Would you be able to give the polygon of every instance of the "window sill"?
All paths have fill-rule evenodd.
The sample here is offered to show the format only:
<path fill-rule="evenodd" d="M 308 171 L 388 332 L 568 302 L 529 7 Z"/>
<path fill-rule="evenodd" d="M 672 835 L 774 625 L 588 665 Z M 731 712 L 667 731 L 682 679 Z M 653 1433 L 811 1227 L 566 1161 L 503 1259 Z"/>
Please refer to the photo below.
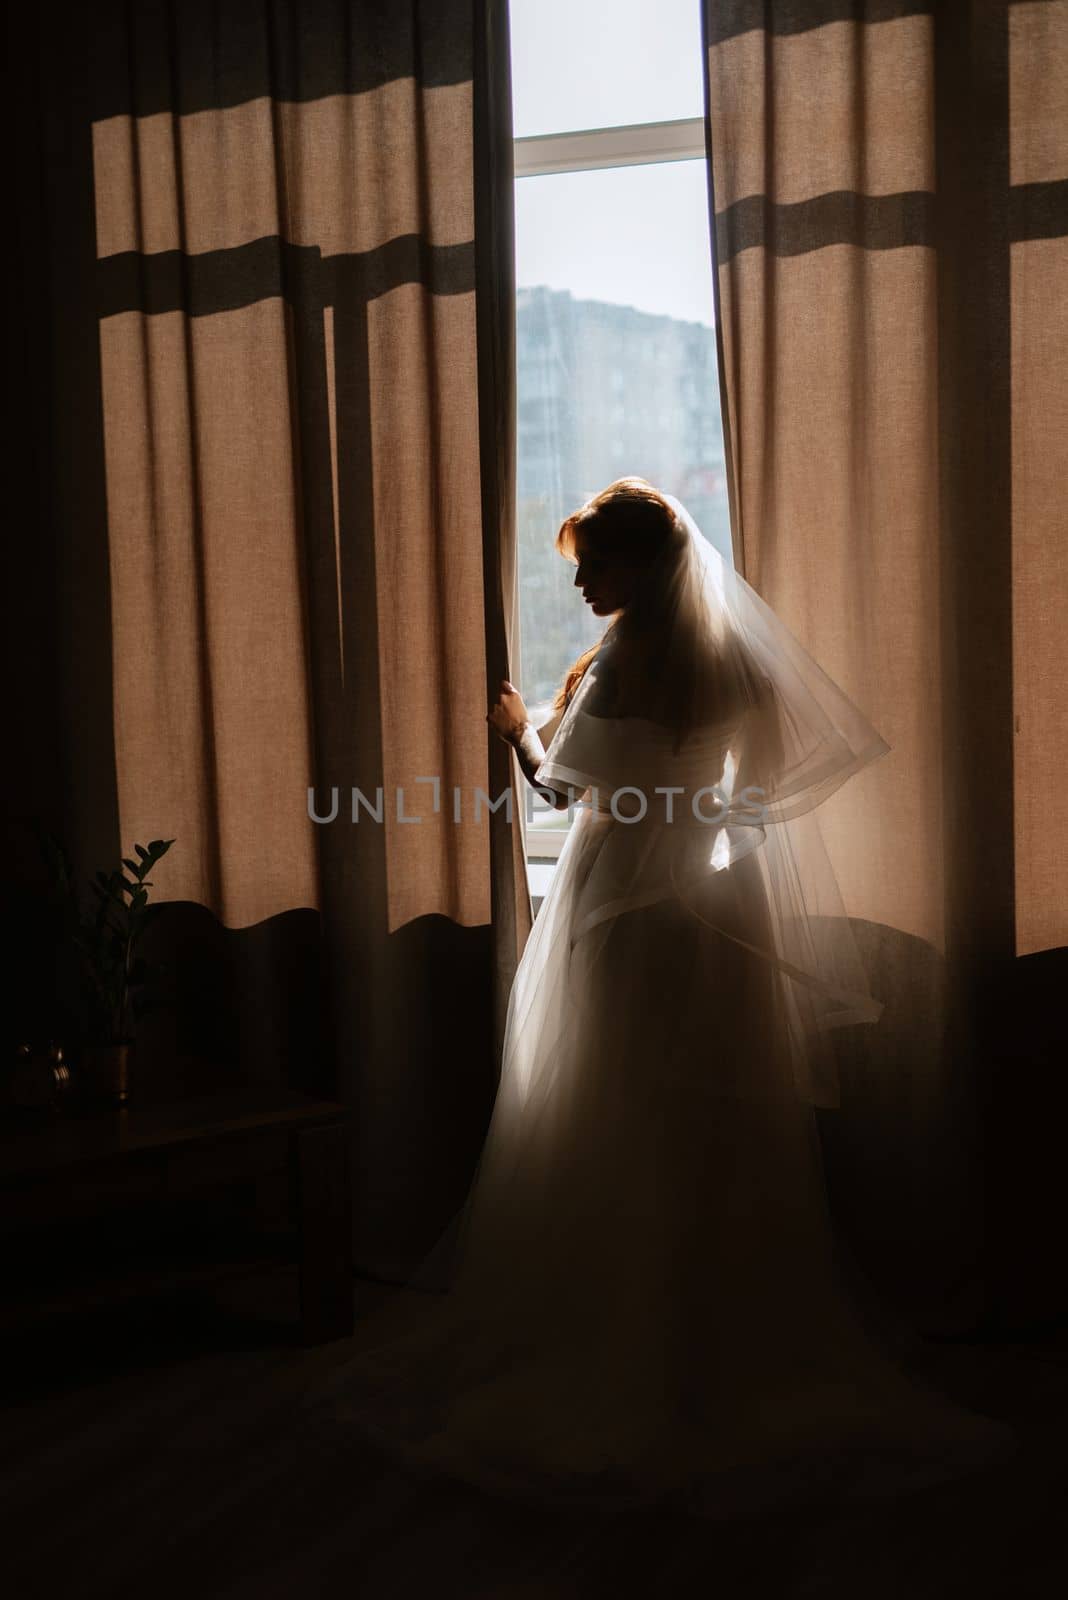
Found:
<path fill-rule="evenodd" d="M 549 889 L 557 864 L 556 858 L 546 858 L 539 855 L 529 854 L 527 860 L 527 881 L 531 897 L 532 909 L 535 917 Z"/>

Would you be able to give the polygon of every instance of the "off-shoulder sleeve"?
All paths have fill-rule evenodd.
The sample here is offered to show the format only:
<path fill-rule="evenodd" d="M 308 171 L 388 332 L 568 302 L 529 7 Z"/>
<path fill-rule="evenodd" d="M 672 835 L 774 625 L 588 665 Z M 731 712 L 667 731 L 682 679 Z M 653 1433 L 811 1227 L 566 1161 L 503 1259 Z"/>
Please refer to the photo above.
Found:
<path fill-rule="evenodd" d="M 603 720 L 578 711 L 558 728 L 535 775 L 538 783 L 560 791 L 570 787 L 580 794 L 593 787 L 604 789 L 608 793 L 635 783 L 636 764 L 634 760 L 633 741 L 625 737 L 625 726 L 617 720 Z"/>
<path fill-rule="evenodd" d="M 595 787 L 606 801 L 614 791 L 635 787 L 650 795 L 664 780 L 665 763 L 672 742 L 669 732 L 639 718 L 618 716 L 611 652 L 603 645 L 561 716 L 535 775 L 536 781 L 560 792 L 570 787 L 579 795 Z"/>

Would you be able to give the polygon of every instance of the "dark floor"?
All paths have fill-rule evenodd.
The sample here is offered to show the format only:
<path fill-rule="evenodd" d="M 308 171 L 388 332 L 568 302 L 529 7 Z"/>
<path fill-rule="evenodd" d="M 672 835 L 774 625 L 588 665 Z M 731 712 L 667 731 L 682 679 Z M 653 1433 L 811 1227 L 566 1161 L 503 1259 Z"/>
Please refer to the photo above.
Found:
<path fill-rule="evenodd" d="M 1049 1597 L 1063 1591 L 1068 1571 L 1064 1451 L 1068 1396 L 1068 1340 L 931 1347 L 924 1372 L 960 1399 L 1016 1424 L 1026 1443 L 1015 1463 L 875 1508 L 783 1514 L 724 1524 L 663 1514 L 547 1513 L 493 1500 L 463 1485 L 426 1484 L 384 1464 L 340 1423 L 328 1423 L 309 1402 L 348 1348 L 348 1341 L 306 1351 L 296 1343 L 296 1280 L 294 1267 L 261 1261 L 137 1285 L 138 1299 L 111 1285 L 71 1306 L 61 1295 L 7 1320 L 3 1374 L 7 1418 L 2 1441 L 2 1566 L 10 1596 L 147 1597 L 190 1595 L 205 1600 L 272 1600 L 276 1597 L 461 1597 L 465 1600 L 533 1600 L 593 1596 L 848 1597 L 855 1600 L 947 1600 L 959 1596 Z M 391 1292 L 357 1283 L 357 1308 L 366 1310 Z"/>

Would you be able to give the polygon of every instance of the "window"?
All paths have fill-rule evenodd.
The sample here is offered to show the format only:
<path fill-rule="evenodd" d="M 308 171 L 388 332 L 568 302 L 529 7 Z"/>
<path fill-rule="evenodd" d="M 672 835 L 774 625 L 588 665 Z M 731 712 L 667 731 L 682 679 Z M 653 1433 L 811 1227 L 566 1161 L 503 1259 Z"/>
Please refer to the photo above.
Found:
<path fill-rule="evenodd" d="M 602 0 L 510 0 L 516 175 L 517 367 L 517 519 L 520 601 L 517 677 L 536 726 L 549 720 L 554 695 L 568 667 L 604 630 L 574 588 L 574 569 L 553 548 L 562 517 L 616 477 L 635 472 L 682 498 L 710 539 L 729 557 L 730 541 L 713 313 L 713 286 L 706 182 L 699 0 L 617 0 L 607 12 Z M 532 894 L 538 899 L 568 827 L 567 813 L 554 812 L 535 797 L 528 843 Z"/>

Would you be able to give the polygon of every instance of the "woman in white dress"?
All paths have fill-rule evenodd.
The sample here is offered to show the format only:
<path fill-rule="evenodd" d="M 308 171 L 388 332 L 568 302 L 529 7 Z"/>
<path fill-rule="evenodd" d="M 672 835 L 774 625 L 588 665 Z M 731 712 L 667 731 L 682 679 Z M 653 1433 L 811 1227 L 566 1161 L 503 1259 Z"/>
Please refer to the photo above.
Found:
<path fill-rule="evenodd" d="M 519 692 L 506 682 L 487 720 L 515 748 L 523 774 L 557 806 L 576 805 L 572 825 L 513 983 L 497 1100 L 478 1171 L 450 1243 L 450 1288 L 360 1329 L 361 1348 L 334 1381 L 333 1402 L 386 1449 L 420 1468 L 464 1476 L 500 1493 L 613 1506 L 666 1500 L 710 1515 L 786 1495 L 885 1489 L 959 1469 L 1002 1449 L 1008 1432 L 908 1380 L 894 1357 L 864 1334 L 836 1268 L 813 1107 L 837 1103 L 831 1028 L 878 1017 L 812 812 L 821 800 L 887 748 L 865 719 L 703 537 L 679 502 L 637 477 L 616 481 L 565 521 L 556 539 L 594 613 L 609 620 L 602 641 L 568 672 L 551 725 L 533 731 Z M 414 1281 L 434 1281 L 445 1246 Z"/>

